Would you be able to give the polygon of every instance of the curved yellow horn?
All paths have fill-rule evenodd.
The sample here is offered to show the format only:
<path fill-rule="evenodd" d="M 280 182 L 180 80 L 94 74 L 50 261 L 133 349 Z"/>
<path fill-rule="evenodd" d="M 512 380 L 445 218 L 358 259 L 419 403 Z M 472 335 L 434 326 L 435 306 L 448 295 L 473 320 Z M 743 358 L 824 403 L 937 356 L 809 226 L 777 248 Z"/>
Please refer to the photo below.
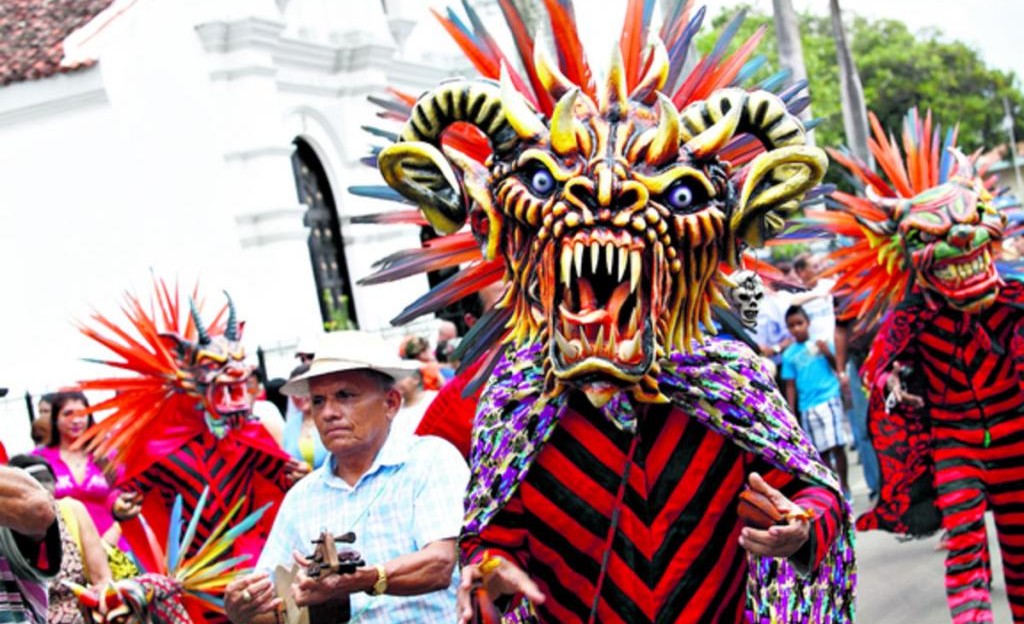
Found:
<path fill-rule="evenodd" d="M 680 114 L 682 125 L 682 139 L 685 143 L 685 147 L 697 158 L 701 158 L 722 148 L 735 134 L 740 123 L 743 110 L 747 100 L 747 93 L 741 89 L 724 89 L 712 94 L 707 101 L 694 102 L 685 108 Z"/>
<path fill-rule="evenodd" d="M 552 61 L 545 50 L 543 45 L 534 45 L 534 64 L 538 78 L 545 89 L 556 101 L 561 99 L 567 92 L 576 87 L 558 68 Z"/>
<path fill-rule="evenodd" d="M 645 159 L 648 164 L 655 165 L 660 165 L 678 156 L 680 144 L 680 124 L 677 110 L 671 100 L 660 92 L 656 92 L 659 106 L 659 120 L 656 132 L 647 152 Z"/>
<path fill-rule="evenodd" d="M 560 155 L 566 155 L 577 149 L 578 143 L 576 135 L 576 125 L 575 106 L 581 90 L 577 87 L 573 87 L 556 104 L 552 114 L 550 134 L 551 145 L 554 151 Z"/>
<path fill-rule="evenodd" d="M 628 111 L 627 100 L 625 68 L 620 46 L 617 42 L 613 49 L 612 59 L 604 89 L 600 98 L 600 109 L 610 120 L 614 121 L 625 117 Z"/>

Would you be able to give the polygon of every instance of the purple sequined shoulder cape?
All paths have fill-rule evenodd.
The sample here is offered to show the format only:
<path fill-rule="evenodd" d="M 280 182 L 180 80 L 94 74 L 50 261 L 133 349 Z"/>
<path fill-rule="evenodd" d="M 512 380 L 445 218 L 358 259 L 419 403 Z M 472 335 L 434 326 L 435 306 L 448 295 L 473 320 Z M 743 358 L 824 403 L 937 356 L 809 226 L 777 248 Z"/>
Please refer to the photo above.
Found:
<path fill-rule="evenodd" d="M 660 387 L 673 405 L 742 448 L 757 455 L 777 468 L 796 475 L 808 483 L 829 488 L 842 500 L 842 492 L 833 474 L 824 466 L 756 355 L 740 342 L 709 338 L 691 354 L 673 353 L 661 361 Z M 466 517 L 463 535 L 479 535 L 504 504 L 510 500 L 557 425 L 569 402 L 566 393 L 551 398 L 543 397 L 543 352 L 538 344 L 517 349 L 510 348 L 500 360 L 481 399 L 474 424 L 470 485 L 466 500 Z M 823 563 L 809 575 L 799 575 L 786 560 L 753 557 L 748 585 L 748 607 L 755 621 L 817 624 L 849 622 L 853 620 L 855 573 L 852 524 L 848 507 L 840 533 Z M 626 429 L 635 427 L 636 411 L 627 393 L 619 393 L 600 410 L 608 419 Z"/>

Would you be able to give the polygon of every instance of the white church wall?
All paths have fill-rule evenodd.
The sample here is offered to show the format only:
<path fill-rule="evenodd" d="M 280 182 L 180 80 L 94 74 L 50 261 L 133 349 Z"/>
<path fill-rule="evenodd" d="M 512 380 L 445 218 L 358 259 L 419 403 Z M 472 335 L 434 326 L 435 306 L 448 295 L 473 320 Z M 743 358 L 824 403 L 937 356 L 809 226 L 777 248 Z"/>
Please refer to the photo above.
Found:
<path fill-rule="evenodd" d="M 373 262 L 387 254 L 420 245 L 416 226 L 385 227 L 351 224 L 352 217 L 396 208 L 394 204 L 348 195 L 350 185 L 380 183 L 379 174 L 359 162 L 376 140 L 359 127 L 380 122 L 365 97 L 395 82 L 418 94 L 458 67 L 458 62 L 424 65 L 394 60 L 388 21 L 379 3 L 345 3 L 345 12 L 325 0 L 143 2 L 103 28 L 98 65 L 87 70 L 0 88 L 0 255 L 5 303 L 0 314 L 0 386 L 11 390 L 0 402 L 0 440 L 14 453 L 29 447 L 23 392 L 39 393 L 113 371 L 79 359 L 110 355 L 77 332 L 73 322 L 86 319 L 93 308 L 120 321 L 119 302 L 125 289 L 149 297 L 152 275 L 178 281 L 188 290 L 198 277 L 210 312 L 224 301 L 220 290 L 229 290 L 247 324 L 245 343 L 254 362 L 256 345 L 265 347 L 271 376 L 285 376 L 294 364 L 293 347 L 322 331 L 303 218 L 305 207 L 298 202 L 291 163 L 294 139 L 301 138 L 312 146 L 326 168 L 340 218 L 357 315 L 363 328 L 380 331 L 393 339 L 410 332 L 433 333 L 431 318 L 407 328 L 391 328 L 388 321 L 428 287 L 422 275 L 391 284 L 362 287 L 354 282 L 374 272 Z"/>

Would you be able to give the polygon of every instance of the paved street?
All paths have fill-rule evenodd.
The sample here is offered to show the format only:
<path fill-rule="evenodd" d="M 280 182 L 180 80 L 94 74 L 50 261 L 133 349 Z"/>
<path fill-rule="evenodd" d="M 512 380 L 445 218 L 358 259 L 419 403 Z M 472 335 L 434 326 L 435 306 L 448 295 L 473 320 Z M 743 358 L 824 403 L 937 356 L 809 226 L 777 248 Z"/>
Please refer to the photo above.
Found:
<path fill-rule="evenodd" d="M 880 532 L 858 533 L 856 546 L 859 572 L 856 622 L 867 624 L 947 624 L 951 621 L 945 603 L 944 582 L 944 551 L 936 550 L 938 537 L 901 543 L 892 535 Z M 990 549 L 993 554 L 994 585 L 993 594 L 995 622 L 999 624 L 1012 623 L 1007 605 L 997 544 L 994 539 L 994 529 L 989 518 Z M 857 455 L 850 453 L 850 477 L 856 513 L 860 513 L 867 508 L 867 491 L 860 466 L 854 462 Z"/>

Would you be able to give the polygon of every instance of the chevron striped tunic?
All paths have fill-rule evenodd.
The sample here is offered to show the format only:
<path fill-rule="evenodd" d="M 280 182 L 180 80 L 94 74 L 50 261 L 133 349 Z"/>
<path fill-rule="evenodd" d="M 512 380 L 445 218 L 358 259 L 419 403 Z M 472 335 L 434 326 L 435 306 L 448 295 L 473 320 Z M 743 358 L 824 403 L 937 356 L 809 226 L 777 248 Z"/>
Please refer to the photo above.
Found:
<path fill-rule="evenodd" d="M 804 485 L 688 417 L 681 410 L 659 407 L 640 419 L 637 444 L 629 462 L 633 436 L 579 404 L 569 410 L 529 471 L 525 483 L 478 537 L 462 542 L 464 561 L 477 560 L 485 548 L 514 560 L 536 580 L 547 599 L 537 610 L 540 621 L 564 623 L 587 622 L 594 602 L 615 507 L 620 508 L 595 622 L 743 622 L 747 555 L 737 542 L 742 525 L 735 508 L 748 473 L 756 471 L 798 504 L 816 511 L 809 544 L 793 558 L 816 567 L 839 527 L 840 502 L 830 490 Z M 627 462 L 631 463 L 626 490 L 620 491 Z"/>

